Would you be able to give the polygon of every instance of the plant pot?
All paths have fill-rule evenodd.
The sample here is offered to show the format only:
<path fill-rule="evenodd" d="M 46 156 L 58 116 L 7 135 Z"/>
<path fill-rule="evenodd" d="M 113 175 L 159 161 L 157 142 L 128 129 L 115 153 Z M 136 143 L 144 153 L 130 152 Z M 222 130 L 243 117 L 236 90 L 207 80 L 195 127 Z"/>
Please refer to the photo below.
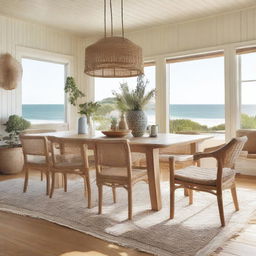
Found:
<path fill-rule="evenodd" d="M 86 121 L 87 121 L 86 117 L 82 116 L 78 119 L 78 134 L 86 134 L 87 132 L 87 126 Z"/>
<path fill-rule="evenodd" d="M 0 173 L 3 174 L 13 174 L 21 172 L 23 168 L 24 161 L 23 157 L 22 148 L 20 147 L 0 147 Z"/>
<path fill-rule="evenodd" d="M 138 111 L 128 111 L 126 114 L 126 118 L 129 129 L 132 130 L 132 135 L 135 137 L 142 137 L 144 134 L 146 130 L 147 124 L 147 117 L 145 113 L 141 110 L 136 110 Z"/>

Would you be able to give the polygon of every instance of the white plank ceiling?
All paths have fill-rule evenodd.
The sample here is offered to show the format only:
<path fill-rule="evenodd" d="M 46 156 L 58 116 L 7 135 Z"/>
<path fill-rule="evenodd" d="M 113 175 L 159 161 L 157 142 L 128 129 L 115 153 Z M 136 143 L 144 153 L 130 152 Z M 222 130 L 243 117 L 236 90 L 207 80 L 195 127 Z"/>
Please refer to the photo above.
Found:
<path fill-rule="evenodd" d="M 0 0 L 0 14 L 23 19 L 52 26 L 85 36 L 97 35 L 103 32 L 103 0 Z M 256 5 L 256 0 L 124 0 L 124 22 L 126 31 L 138 30 L 160 25 L 164 24 L 182 22 L 189 20 L 196 19 L 246 8 Z M 115 30 L 120 32 L 120 0 L 112 0 L 113 4 Z"/>

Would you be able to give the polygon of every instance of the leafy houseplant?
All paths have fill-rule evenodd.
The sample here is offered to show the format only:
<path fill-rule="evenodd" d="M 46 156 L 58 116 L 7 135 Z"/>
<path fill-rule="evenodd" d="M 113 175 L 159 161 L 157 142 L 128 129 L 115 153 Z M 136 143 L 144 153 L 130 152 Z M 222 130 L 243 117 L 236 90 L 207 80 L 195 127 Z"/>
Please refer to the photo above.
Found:
<path fill-rule="evenodd" d="M 68 101 L 69 101 L 71 105 L 76 106 L 79 99 L 84 97 L 86 95 L 81 91 L 79 90 L 77 86 L 73 77 L 67 77 L 64 89 L 65 93 L 69 94 L 68 95 Z M 85 134 L 86 132 L 86 125 L 85 121 L 86 121 L 84 116 L 81 116 L 78 120 L 78 133 L 81 134 Z"/>
<path fill-rule="evenodd" d="M 127 83 L 120 84 L 120 92 L 113 91 L 113 94 L 116 98 L 117 106 L 121 112 L 126 112 L 126 116 L 127 122 L 129 127 L 132 131 L 133 136 L 138 137 L 142 137 L 145 132 L 147 124 L 147 118 L 143 110 L 145 107 L 154 96 L 156 91 L 153 89 L 146 93 L 146 88 L 149 82 L 145 79 L 144 75 L 139 77 L 138 75 L 136 89 L 130 90 Z"/>
<path fill-rule="evenodd" d="M 98 111 L 101 106 L 98 102 L 94 102 L 90 101 L 92 102 L 86 102 L 82 104 L 79 104 L 79 110 L 80 108 L 79 114 L 84 115 L 86 116 L 87 120 L 87 124 L 89 129 L 89 133 L 92 133 L 93 131 L 93 123 L 92 118 L 94 114 Z"/>
<path fill-rule="evenodd" d="M 9 135 L 8 137 L 4 137 L 5 142 L 10 145 L 15 146 L 18 144 L 19 144 L 18 139 L 18 135 L 24 130 L 29 128 L 31 124 L 30 122 L 21 117 L 17 115 L 11 115 L 6 123 L 4 124 L 6 127 L 5 131 L 10 134 Z"/>
<path fill-rule="evenodd" d="M 73 77 L 67 77 L 64 89 L 65 93 L 69 94 L 69 98 L 68 99 L 71 105 L 76 106 L 77 104 L 78 99 L 84 97 L 85 95 L 84 93 L 79 90 L 77 86 Z"/>

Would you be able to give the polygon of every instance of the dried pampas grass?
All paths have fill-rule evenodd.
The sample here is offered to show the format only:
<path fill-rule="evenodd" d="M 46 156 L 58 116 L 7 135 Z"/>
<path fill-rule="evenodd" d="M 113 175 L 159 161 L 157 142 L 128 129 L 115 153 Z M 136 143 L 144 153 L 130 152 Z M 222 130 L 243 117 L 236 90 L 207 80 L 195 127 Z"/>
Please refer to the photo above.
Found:
<path fill-rule="evenodd" d="M 6 54 L 1 54 L 0 57 L 0 88 L 2 88 L 6 90 L 11 90 L 16 89 L 19 81 L 21 80 L 22 76 L 22 67 L 20 63 L 14 58 L 9 54 L 8 53 Z"/>

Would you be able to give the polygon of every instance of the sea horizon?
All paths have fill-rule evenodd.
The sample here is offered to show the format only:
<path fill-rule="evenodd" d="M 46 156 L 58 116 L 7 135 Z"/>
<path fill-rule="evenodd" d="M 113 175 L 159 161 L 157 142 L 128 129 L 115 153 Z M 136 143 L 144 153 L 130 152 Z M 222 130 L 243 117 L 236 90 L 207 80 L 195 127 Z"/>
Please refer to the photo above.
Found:
<path fill-rule="evenodd" d="M 224 104 L 170 104 L 170 119 L 188 119 L 210 127 L 221 124 L 225 124 L 225 108 Z M 65 118 L 65 104 L 22 104 L 22 116 L 33 123 L 46 122 L 56 123 L 57 122 L 64 122 Z M 242 112 L 250 116 L 256 116 L 256 104 L 249 104 L 241 106 Z M 154 105 L 151 104 L 145 111 L 148 117 L 149 124 L 155 123 L 155 114 Z"/>

